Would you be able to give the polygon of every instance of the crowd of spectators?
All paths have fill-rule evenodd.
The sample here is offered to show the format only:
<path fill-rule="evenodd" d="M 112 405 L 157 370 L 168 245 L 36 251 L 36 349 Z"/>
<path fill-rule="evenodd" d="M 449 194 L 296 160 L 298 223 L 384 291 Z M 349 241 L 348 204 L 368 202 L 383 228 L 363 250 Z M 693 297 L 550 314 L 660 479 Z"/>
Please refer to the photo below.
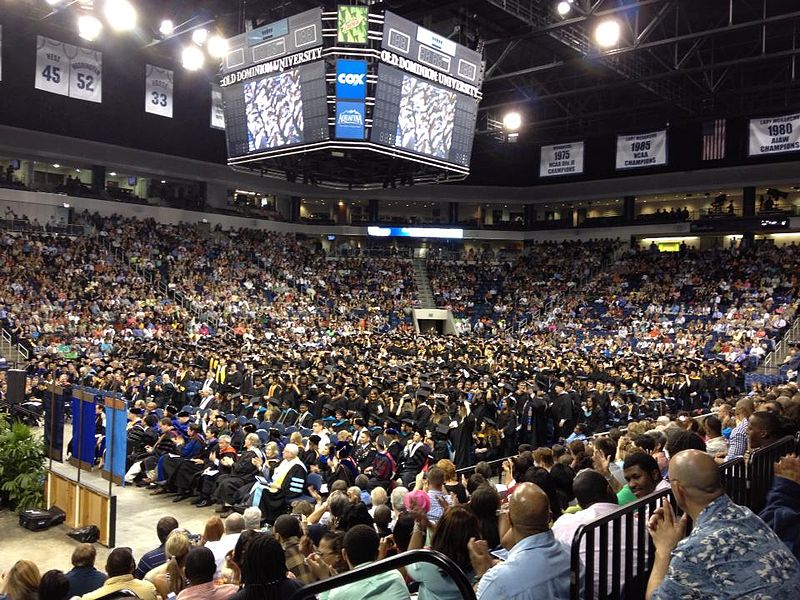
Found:
<path fill-rule="evenodd" d="M 749 454 L 800 429 L 800 393 L 794 383 L 741 396 L 734 407 L 719 401 L 709 416 L 693 417 L 681 414 L 631 422 L 626 431 L 615 429 L 590 439 L 576 435 L 567 443 L 537 447 L 523 443 L 504 464 L 498 481 L 485 461 L 460 476 L 450 458 L 435 459 L 436 441 L 414 433 L 373 432 L 356 421 L 355 432 L 339 423 L 317 421 L 311 434 L 284 445 L 282 458 L 255 450 L 248 434 L 241 452 L 225 450 L 236 436 L 227 422 L 211 419 L 185 429 L 186 417 L 162 420 L 162 427 L 189 434 L 163 466 L 167 473 L 178 473 L 193 460 L 184 450 L 199 438 L 204 449 L 195 456 L 223 471 L 217 487 L 247 491 L 240 509 L 209 517 L 202 532 L 186 532 L 173 517 L 163 517 L 156 525 L 158 545 L 138 558 L 126 547 L 111 551 L 102 570 L 96 568 L 94 547 L 85 543 L 74 549 L 71 570 L 41 572 L 31 560 L 10 562 L 0 584 L 7 600 L 63 600 L 75 597 L 93 600 L 126 588 L 144 600 L 209 598 L 286 598 L 303 586 L 407 550 L 430 548 L 448 556 L 474 587 L 478 598 L 569 599 L 572 574 L 569 551 L 578 528 L 658 491 L 670 489 L 674 500 L 646 513 L 647 528 L 656 548 L 653 569 L 618 583 L 625 597 L 644 597 L 655 600 L 687 596 L 731 598 L 746 595 L 790 599 L 800 593 L 800 503 L 800 458 L 785 455 L 775 467 L 775 479 L 765 507 L 758 516 L 725 495 L 718 467 L 720 459 Z M 330 591 L 326 598 L 391 598 L 456 599 L 462 597 L 453 579 L 431 566 L 420 563 L 363 579 Z M 326 474 L 307 487 L 308 497 L 297 498 L 275 513 L 273 493 L 300 463 L 309 474 Z M 579 546 L 581 561 L 594 552 L 594 572 L 578 573 L 599 582 L 601 554 L 613 552 L 597 535 Z M 428 466 L 408 479 L 402 476 L 420 447 Z M 146 407 L 131 412 L 131 432 L 155 414 Z M 225 484 L 246 471 L 256 475 L 232 487 Z M 397 466 L 390 456 L 397 441 L 402 448 Z M 151 494 L 168 493 L 172 476 Z M 322 439 L 338 440 L 320 453 Z M 686 517 L 693 519 L 693 529 L 687 536 Z"/>
<path fill-rule="evenodd" d="M 28 401 L 43 400 L 46 381 L 123 393 L 129 405 L 127 480 L 160 495 L 216 509 L 226 519 L 223 539 L 204 535 L 215 566 L 186 533 L 170 542 L 169 530 L 138 573 L 129 554 L 115 550 L 106 565 L 107 581 L 91 600 L 118 586 L 134 586 L 146 597 L 187 594 L 193 585 L 240 584 L 214 594 L 287 596 L 297 586 L 376 559 L 391 551 L 428 546 L 446 553 L 476 582 L 479 597 L 564 597 L 569 586 L 569 560 L 557 533 L 568 530 L 570 508 L 596 506 L 582 517 L 599 516 L 600 503 L 615 507 L 680 481 L 676 501 L 695 519 L 710 504 L 764 534 L 763 523 L 720 500 L 715 465 L 796 432 L 800 423 L 800 394 L 794 384 L 745 392 L 743 374 L 748 361 L 786 329 L 796 310 L 798 248 L 763 246 L 670 254 L 622 250 L 617 242 L 546 244 L 518 257 L 494 262 L 487 256 L 464 261 L 432 260 L 429 265 L 435 293 L 467 316 L 481 309 L 476 332 L 459 338 L 411 334 L 409 312 L 416 303 L 411 261 L 402 257 L 330 256 L 301 236 L 248 231 L 219 232 L 191 226 L 88 216 L 91 233 L 75 238 L 48 234 L 5 234 L 0 243 L 0 323 L 30 349 Z M 420 568 L 383 576 L 330 596 L 407 597 L 407 582 L 417 580 L 422 598 L 458 597 L 440 573 Z M 652 598 L 674 597 L 680 584 L 666 572 L 663 550 L 678 539 L 679 523 L 668 506 L 653 516 L 651 530 L 661 554 Z M 61 586 L 67 574 L 45 574 L 21 560 L 4 579 L 10 600 Z M 796 550 L 797 527 L 775 503 L 763 517 Z M 797 588 L 798 568 L 785 546 L 768 538 L 774 558 L 788 564 L 777 584 Z M 510 455 L 499 485 L 484 468 L 464 481 L 456 469 Z M 783 460 L 774 494 L 783 498 L 797 482 L 795 458 Z M 511 550 L 504 564 L 494 565 L 488 551 L 502 545 Z M 540 556 L 549 566 L 533 574 L 525 570 L 526 557 Z M 153 573 L 151 588 L 144 581 L 162 557 L 171 571 Z M 103 414 L 98 412 L 97 435 L 104 435 Z M 548 590 L 544 596 L 526 596 L 530 589 Z M 713 406 L 714 417 L 694 418 Z M 683 466 L 672 462 L 688 448 Z"/>

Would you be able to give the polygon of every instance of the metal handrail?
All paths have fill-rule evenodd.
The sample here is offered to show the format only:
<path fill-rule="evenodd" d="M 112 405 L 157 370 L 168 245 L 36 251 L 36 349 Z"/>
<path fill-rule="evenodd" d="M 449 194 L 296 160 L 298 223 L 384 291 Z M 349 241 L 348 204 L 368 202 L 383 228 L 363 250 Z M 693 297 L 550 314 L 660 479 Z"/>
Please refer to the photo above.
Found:
<path fill-rule="evenodd" d="M 379 561 L 363 565 L 345 573 L 307 585 L 293 594 L 288 600 L 304 600 L 314 598 L 320 593 L 332 590 L 342 586 L 360 581 L 379 574 L 420 562 L 425 562 L 433 565 L 443 570 L 453 580 L 463 600 L 475 600 L 475 593 L 464 572 L 448 557 L 440 552 L 429 550 L 412 550 Z"/>

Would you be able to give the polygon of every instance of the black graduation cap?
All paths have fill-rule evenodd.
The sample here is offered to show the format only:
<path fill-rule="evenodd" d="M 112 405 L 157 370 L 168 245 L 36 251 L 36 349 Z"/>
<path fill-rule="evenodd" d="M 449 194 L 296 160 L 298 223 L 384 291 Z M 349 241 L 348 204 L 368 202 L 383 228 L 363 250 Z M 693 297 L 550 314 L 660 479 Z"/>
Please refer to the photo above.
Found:
<path fill-rule="evenodd" d="M 441 434 L 446 435 L 448 434 L 450 429 L 449 424 L 445 422 L 442 422 L 437 425 L 435 432 Z"/>
<path fill-rule="evenodd" d="M 421 396 L 426 398 L 430 396 L 432 392 L 428 389 L 422 388 L 420 388 L 416 393 L 417 396 Z"/>
<path fill-rule="evenodd" d="M 218 414 L 217 414 L 215 418 L 218 419 L 220 419 L 226 422 L 228 422 L 228 419 L 226 415 L 220 413 Z"/>
<path fill-rule="evenodd" d="M 414 425 L 415 424 L 413 419 L 409 418 L 405 418 L 401 420 L 402 425 L 403 424 L 405 424 L 413 427 Z"/>
<path fill-rule="evenodd" d="M 136 407 L 132 407 L 134 408 L 129 409 L 129 413 L 137 415 L 142 415 L 143 413 L 143 409 Z"/>
<path fill-rule="evenodd" d="M 496 427 L 496 423 L 495 420 L 494 420 L 489 417 L 484 417 L 483 420 L 484 424 L 491 427 Z"/>
<path fill-rule="evenodd" d="M 179 417 L 189 417 L 192 415 L 187 411 L 179 411 L 176 416 Z"/>
<path fill-rule="evenodd" d="M 174 414 L 178 413 L 178 408 L 173 405 L 167 405 L 165 408 L 165 413 Z"/>

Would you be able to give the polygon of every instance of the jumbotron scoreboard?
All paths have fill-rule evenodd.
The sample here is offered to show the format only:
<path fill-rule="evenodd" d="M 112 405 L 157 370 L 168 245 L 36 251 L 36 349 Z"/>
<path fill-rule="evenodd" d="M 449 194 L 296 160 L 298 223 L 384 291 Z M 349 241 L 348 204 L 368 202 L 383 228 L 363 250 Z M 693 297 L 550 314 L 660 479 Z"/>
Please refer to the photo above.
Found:
<path fill-rule="evenodd" d="M 392 13 L 370 13 L 367 6 L 346 5 L 333 12 L 312 9 L 289 18 L 254 29 L 228 40 L 229 50 L 222 63 L 220 83 L 223 93 L 229 165 L 291 180 L 298 178 L 321 186 L 337 188 L 360 188 L 457 180 L 467 177 L 485 65 L 479 53 Z"/>

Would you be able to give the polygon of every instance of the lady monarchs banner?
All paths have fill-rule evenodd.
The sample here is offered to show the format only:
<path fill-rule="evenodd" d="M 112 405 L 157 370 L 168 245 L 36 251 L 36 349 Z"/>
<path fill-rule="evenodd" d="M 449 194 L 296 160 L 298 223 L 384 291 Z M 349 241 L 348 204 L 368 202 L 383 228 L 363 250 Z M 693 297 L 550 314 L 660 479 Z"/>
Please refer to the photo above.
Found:
<path fill-rule="evenodd" d="M 667 130 L 661 130 L 648 133 L 622 136 L 617 136 L 616 169 L 619 170 L 667 165 Z"/>
<path fill-rule="evenodd" d="M 40 90 L 73 98 L 98 103 L 102 103 L 102 52 L 79 47 L 37 35 L 37 55 L 35 81 L 35 88 Z"/>
<path fill-rule="evenodd" d="M 800 114 L 796 113 L 788 115 L 761 119 L 751 119 L 749 123 L 749 156 L 755 156 L 800 151 Z"/>
<path fill-rule="evenodd" d="M 145 97 L 145 112 L 169 118 L 173 118 L 173 71 L 148 64 L 146 68 Z"/>

